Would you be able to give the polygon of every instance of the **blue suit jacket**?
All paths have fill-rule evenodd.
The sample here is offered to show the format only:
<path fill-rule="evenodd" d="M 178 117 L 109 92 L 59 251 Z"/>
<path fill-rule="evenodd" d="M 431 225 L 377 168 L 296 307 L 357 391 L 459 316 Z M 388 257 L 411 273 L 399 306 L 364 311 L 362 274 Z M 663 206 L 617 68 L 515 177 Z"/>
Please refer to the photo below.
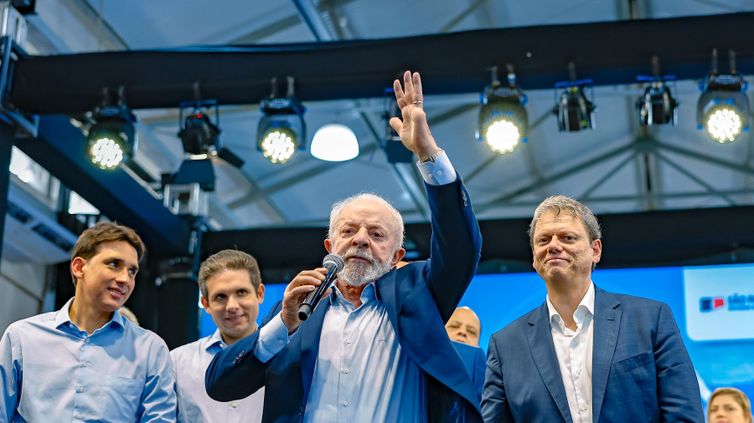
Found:
<path fill-rule="evenodd" d="M 458 342 L 453 341 L 452 343 L 463 362 L 469 374 L 476 389 L 479 400 L 480 402 L 484 384 L 486 364 L 485 356 L 481 348 L 468 345 Z"/>
<path fill-rule="evenodd" d="M 694 370 L 669 307 L 657 301 L 624 295 L 619 295 L 596 289 L 593 345 L 592 388 L 593 422 L 704 422 L 699 389 Z M 482 405 L 485 422 L 572 422 L 565 391 L 552 339 L 547 306 L 544 304 L 493 335 L 490 341 L 486 379 Z"/>
<path fill-rule="evenodd" d="M 421 369 L 427 382 L 427 411 L 431 421 L 482 421 L 473 383 L 447 336 L 444 325 L 460 300 L 476 270 L 481 250 L 481 235 L 464 187 L 460 180 L 447 185 L 426 187 L 432 216 L 431 260 L 412 263 L 397 270 L 393 270 L 375 282 L 379 297 L 385 305 L 391 323 L 403 350 Z M 301 325 L 286 347 L 266 364 L 260 362 L 253 353 L 258 335 L 254 334 L 237 342 L 216 355 L 206 372 L 206 387 L 210 396 L 221 402 L 245 397 L 265 385 L 264 422 L 300 421 L 304 413 L 316 363 L 323 320 L 330 302 L 323 300 L 308 320 Z"/>

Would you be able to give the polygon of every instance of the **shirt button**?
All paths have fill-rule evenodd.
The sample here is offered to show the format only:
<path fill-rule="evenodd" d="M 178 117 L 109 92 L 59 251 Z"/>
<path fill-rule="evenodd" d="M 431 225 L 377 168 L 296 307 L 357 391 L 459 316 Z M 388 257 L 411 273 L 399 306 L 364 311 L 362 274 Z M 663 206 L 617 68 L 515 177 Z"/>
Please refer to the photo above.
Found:
<path fill-rule="evenodd" d="M 350 369 L 346 368 L 347 369 L 343 369 L 342 372 L 342 373 L 346 374 L 350 374 Z"/>
<path fill-rule="evenodd" d="M 238 405 L 236 401 L 234 401 L 230 403 L 230 407 L 236 409 Z"/>
<path fill-rule="evenodd" d="M 344 400 L 343 402 L 342 400 L 342 405 L 343 407 L 347 407 L 349 404 L 350 403 L 346 400 Z"/>
<path fill-rule="evenodd" d="M 76 387 L 76 391 L 77 393 L 81 393 L 85 392 L 85 387 L 81 386 L 77 386 L 79 387 Z"/>
<path fill-rule="evenodd" d="M 580 407 L 580 411 L 584 412 L 588 410 L 590 408 L 587 405 L 583 404 Z"/>
<path fill-rule="evenodd" d="M 345 344 L 350 344 L 351 342 L 351 340 L 349 339 L 345 339 Z"/>

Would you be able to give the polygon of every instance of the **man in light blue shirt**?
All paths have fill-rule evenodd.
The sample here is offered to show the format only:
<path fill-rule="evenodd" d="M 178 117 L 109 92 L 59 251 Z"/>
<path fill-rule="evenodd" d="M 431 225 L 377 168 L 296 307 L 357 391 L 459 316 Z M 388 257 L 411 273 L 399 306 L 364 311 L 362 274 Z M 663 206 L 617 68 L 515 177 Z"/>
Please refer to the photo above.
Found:
<path fill-rule="evenodd" d="M 256 331 L 259 305 L 264 300 L 264 287 L 257 262 L 250 254 L 236 250 L 223 250 L 207 258 L 200 267 L 198 278 L 202 305 L 211 316 L 218 328 L 212 335 L 174 349 L 171 353 L 176 369 L 176 388 L 178 399 L 178 421 L 190 423 L 210 422 L 227 423 L 253 423 L 261 421 L 264 397 L 264 388 L 244 399 L 226 402 L 216 401 L 209 397 L 205 388 L 205 372 L 214 355 L 226 347 Z"/>
<path fill-rule="evenodd" d="M 404 257 L 402 216 L 385 199 L 373 194 L 359 194 L 332 205 L 328 237 L 324 241 L 326 252 L 340 255 L 345 263 L 333 287 L 305 322 L 299 319 L 297 311 L 305 296 L 325 280 L 326 268 L 301 271 L 287 287 L 279 312 L 257 333 L 240 340 L 216 355 L 207 371 L 207 390 L 211 397 L 225 401 L 244 397 L 265 385 L 264 422 L 393 422 L 458 421 L 481 422 L 478 398 L 471 380 L 445 331 L 444 323 L 452 313 L 475 272 L 481 248 L 481 235 L 467 193 L 449 159 L 430 133 L 423 107 L 423 97 L 419 73 L 405 72 L 402 82 L 395 80 L 394 87 L 402 118 L 393 118 L 390 123 L 399 135 L 404 146 L 419 157 L 418 168 L 425 180 L 432 221 L 431 260 L 414 262 L 395 270 L 396 264 Z"/>
<path fill-rule="evenodd" d="M 140 238 L 131 228 L 104 221 L 83 232 L 74 246 L 70 268 L 76 289 L 74 297 L 59 311 L 42 314 L 16 322 L 9 326 L 0 342 L 0 422 L 70 422 L 93 421 L 132 422 L 174 422 L 176 404 L 172 364 L 166 344 L 155 334 L 134 324 L 122 316 L 118 310 L 127 300 L 134 288 L 136 275 L 145 248 Z"/>

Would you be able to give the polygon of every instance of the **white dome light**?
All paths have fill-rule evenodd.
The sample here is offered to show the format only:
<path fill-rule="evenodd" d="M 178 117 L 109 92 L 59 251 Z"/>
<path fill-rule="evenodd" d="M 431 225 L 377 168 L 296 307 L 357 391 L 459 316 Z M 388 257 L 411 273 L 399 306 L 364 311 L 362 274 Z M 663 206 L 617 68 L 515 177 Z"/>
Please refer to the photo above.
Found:
<path fill-rule="evenodd" d="M 357 138 L 353 131 L 346 125 L 338 124 L 328 124 L 319 128 L 313 137 L 310 148 L 311 155 L 321 160 L 336 162 L 350 160 L 358 156 L 359 152 L 359 147 Z"/>

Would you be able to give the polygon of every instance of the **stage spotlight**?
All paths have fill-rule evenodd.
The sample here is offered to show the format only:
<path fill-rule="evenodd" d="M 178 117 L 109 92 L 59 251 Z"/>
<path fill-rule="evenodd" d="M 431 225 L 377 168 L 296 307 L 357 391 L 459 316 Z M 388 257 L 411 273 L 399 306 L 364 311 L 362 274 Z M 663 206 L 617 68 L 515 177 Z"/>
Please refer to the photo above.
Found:
<path fill-rule="evenodd" d="M 703 93 L 699 99 L 697 107 L 697 121 L 699 128 L 704 130 L 711 139 L 719 143 L 728 143 L 736 140 L 743 131 L 749 131 L 749 121 L 748 116 L 750 112 L 748 99 L 745 93 L 747 84 L 740 75 L 711 75 L 699 85 Z"/>
<path fill-rule="evenodd" d="M 337 123 L 323 125 L 315 133 L 311 142 L 310 151 L 311 155 L 321 160 L 337 162 L 350 160 L 358 156 L 359 152 L 359 146 L 357 138 L 352 129 L 345 125 Z"/>
<path fill-rule="evenodd" d="M 482 141 L 494 152 L 500 154 L 506 154 L 514 151 L 521 142 L 525 142 L 527 138 L 528 122 L 527 112 L 524 106 L 527 101 L 527 97 L 516 84 L 516 77 L 512 67 L 508 65 L 508 86 L 502 86 L 497 77 L 497 67 L 492 68 L 492 81 L 490 86 L 486 87 L 481 98 L 482 106 L 480 110 L 477 138 Z"/>
<path fill-rule="evenodd" d="M 697 122 L 699 130 L 703 128 L 710 138 L 719 143 L 728 143 L 736 140 L 742 132 L 749 130 L 749 118 L 750 110 L 746 92 L 748 85 L 741 75 L 737 75 L 735 51 L 729 51 L 729 58 L 730 74 L 722 74 L 718 73 L 718 57 L 717 50 L 713 48 L 712 55 L 711 71 L 706 79 L 700 82 L 699 87 L 702 92 L 697 105 Z"/>
<path fill-rule="evenodd" d="M 219 121 L 219 107 L 215 100 L 199 102 L 188 102 L 180 104 L 179 121 L 181 128 L 178 134 L 182 141 L 184 152 L 192 159 L 202 159 L 211 156 L 217 156 L 232 165 L 239 168 L 243 166 L 244 161 L 228 149 L 223 146 L 219 135 L 221 131 L 218 125 Z M 205 109 L 213 108 L 215 117 L 214 123 Z M 184 114 L 188 109 L 192 110 L 184 118 Z"/>
<path fill-rule="evenodd" d="M 672 95 L 669 87 L 661 80 L 655 79 L 651 79 L 643 94 L 637 102 L 640 118 L 640 124 L 643 126 L 649 126 L 663 124 L 668 124 L 675 125 L 677 120 L 677 111 L 678 103 Z"/>
<path fill-rule="evenodd" d="M 591 87 L 592 80 L 580 80 L 576 81 L 559 82 L 555 85 L 556 89 L 562 89 L 554 109 L 558 122 L 558 127 L 561 132 L 574 132 L 586 129 L 593 129 L 595 125 L 594 118 L 594 113 L 597 107 L 586 96 L 584 90 L 587 87 Z"/>
<path fill-rule="evenodd" d="M 137 147 L 134 125 L 136 117 L 126 105 L 124 99 L 122 86 L 118 92 L 118 99 L 115 103 L 111 102 L 108 88 L 104 91 L 102 105 L 95 109 L 91 118 L 92 122 L 88 129 L 87 135 L 88 143 L 88 154 L 93 164 L 105 170 L 110 170 L 132 157 Z"/>
<path fill-rule="evenodd" d="M 264 157 L 274 164 L 285 163 L 291 159 L 297 149 L 305 150 L 305 123 L 303 119 L 305 108 L 294 96 L 294 81 L 292 77 L 287 77 L 287 97 L 277 97 L 277 82 L 275 77 L 272 81 L 272 92 L 269 98 L 264 99 L 260 104 L 260 109 L 263 114 L 258 126 L 257 139 L 257 145 Z"/>

